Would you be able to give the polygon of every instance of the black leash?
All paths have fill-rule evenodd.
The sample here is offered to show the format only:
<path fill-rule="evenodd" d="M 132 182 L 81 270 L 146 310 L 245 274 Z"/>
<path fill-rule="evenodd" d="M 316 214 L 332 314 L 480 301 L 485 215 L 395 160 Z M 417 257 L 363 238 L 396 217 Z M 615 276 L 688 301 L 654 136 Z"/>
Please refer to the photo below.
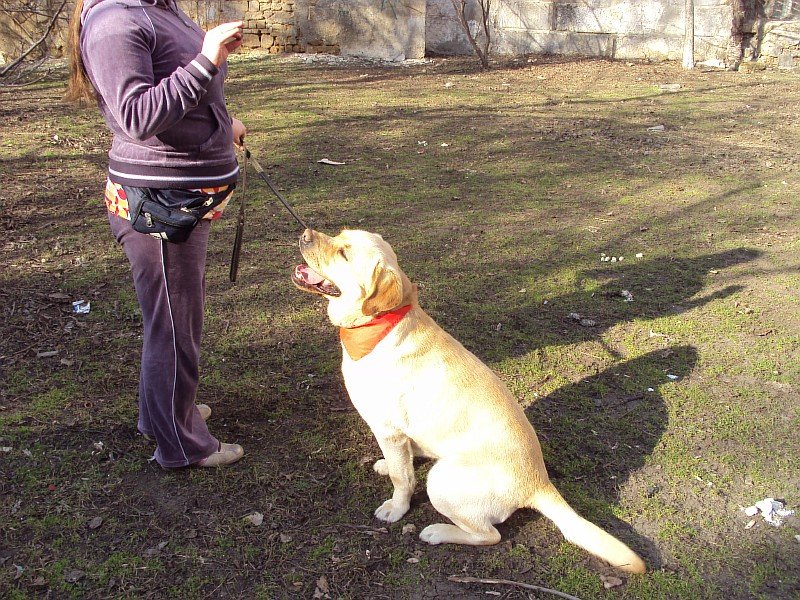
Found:
<path fill-rule="evenodd" d="M 245 203 L 247 187 L 247 167 L 249 162 L 288 211 L 305 231 L 308 227 L 305 222 L 298 216 L 285 199 L 272 181 L 266 174 L 260 164 L 252 155 L 250 150 L 243 146 L 243 150 L 244 156 L 242 170 L 242 187 L 240 195 L 240 201 L 239 210 L 237 218 L 237 225 L 234 243 L 229 276 L 231 282 L 235 282 L 237 277 L 242 244 L 245 218 Z"/>
<path fill-rule="evenodd" d="M 261 177 L 283 205 L 304 230 L 309 228 L 306 224 L 295 212 L 284 198 L 270 178 L 267 175 L 257 160 L 252 155 L 248 149 L 245 149 L 245 154 L 246 158 L 249 158 L 252 165 L 255 170 Z"/>
<path fill-rule="evenodd" d="M 242 189 L 240 194 L 239 209 L 237 219 L 236 231 L 232 254 L 229 275 L 230 282 L 236 283 L 239 265 L 242 244 L 245 219 L 245 204 L 247 188 L 247 165 L 249 152 L 245 150 L 244 154 L 242 170 Z"/>

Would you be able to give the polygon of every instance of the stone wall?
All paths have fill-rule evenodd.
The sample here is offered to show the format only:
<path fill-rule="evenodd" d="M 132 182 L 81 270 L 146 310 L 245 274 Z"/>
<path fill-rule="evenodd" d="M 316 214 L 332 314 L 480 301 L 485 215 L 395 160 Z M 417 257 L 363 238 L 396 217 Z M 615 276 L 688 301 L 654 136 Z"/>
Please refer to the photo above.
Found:
<path fill-rule="evenodd" d="M 249 0 L 245 5 L 242 15 L 245 24 L 243 47 L 250 49 L 260 49 L 273 54 L 289 52 L 305 52 L 308 46 L 300 40 L 297 24 L 295 0 Z M 319 45 L 308 48 L 308 50 L 316 52 L 326 52 L 334 50 L 334 46 Z"/>
<path fill-rule="evenodd" d="M 245 26 L 244 47 L 253 49 L 258 48 L 274 53 L 287 52 L 330 53 L 390 60 L 402 60 L 406 58 L 423 58 L 425 51 L 425 18 L 426 0 L 249 0 L 244 12 Z"/>

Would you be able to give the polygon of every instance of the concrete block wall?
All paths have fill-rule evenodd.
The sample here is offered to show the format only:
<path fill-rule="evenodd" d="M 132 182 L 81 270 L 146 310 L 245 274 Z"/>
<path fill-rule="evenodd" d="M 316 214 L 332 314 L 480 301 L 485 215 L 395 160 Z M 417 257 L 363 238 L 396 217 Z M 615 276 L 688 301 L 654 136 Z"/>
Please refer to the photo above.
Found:
<path fill-rule="evenodd" d="M 490 18 L 492 26 L 492 52 L 499 54 L 516 54 L 537 53 L 598 56 L 626 59 L 642 58 L 663 59 L 680 59 L 682 55 L 684 27 L 684 0 L 495 0 Z M 724 57 L 729 41 L 733 15 L 730 0 L 695 0 L 695 47 L 698 60 Z M 450 0 L 428 0 L 427 40 L 429 51 L 445 54 L 459 54 L 469 52 L 468 42 L 455 18 Z M 473 6 L 473 18 L 477 19 L 477 12 Z"/>
<path fill-rule="evenodd" d="M 339 40 L 342 55 L 358 56 L 393 61 L 425 57 L 425 22 L 426 0 L 318 0 L 318 8 L 326 7 L 328 14 L 320 13 L 317 25 L 333 22 L 339 26 Z"/>

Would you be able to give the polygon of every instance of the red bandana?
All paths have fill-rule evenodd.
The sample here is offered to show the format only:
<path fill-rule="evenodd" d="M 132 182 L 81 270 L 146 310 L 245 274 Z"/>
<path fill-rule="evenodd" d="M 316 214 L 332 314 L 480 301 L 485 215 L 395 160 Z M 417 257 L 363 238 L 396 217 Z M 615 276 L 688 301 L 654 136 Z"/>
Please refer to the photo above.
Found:
<path fill-rule="evenodd" d="M 386 313 L 365 324 L 351 328 L 340 328 L 340 340 L 351 359 L 358 360 L 371 352 L 377 345 L 402 319 L 411 309 L 412 305 L 407 305 Z"/>

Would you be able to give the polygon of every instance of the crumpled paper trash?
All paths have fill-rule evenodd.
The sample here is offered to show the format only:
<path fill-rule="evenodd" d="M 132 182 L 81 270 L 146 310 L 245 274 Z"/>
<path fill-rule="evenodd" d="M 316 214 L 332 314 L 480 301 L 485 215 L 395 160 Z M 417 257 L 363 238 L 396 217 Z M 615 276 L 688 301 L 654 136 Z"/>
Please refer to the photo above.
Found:
<path fill-rule="evenodd" d="M 744 509 L 745 514 L 752 517 L 760 513 L 766 522 L 777 527 L 782 525 L 784 518 L 794 515 L 795 511 L 786 509 L 784 502 L 771 498 L 767 498 L 758 502 L 754 505 Z"/>

